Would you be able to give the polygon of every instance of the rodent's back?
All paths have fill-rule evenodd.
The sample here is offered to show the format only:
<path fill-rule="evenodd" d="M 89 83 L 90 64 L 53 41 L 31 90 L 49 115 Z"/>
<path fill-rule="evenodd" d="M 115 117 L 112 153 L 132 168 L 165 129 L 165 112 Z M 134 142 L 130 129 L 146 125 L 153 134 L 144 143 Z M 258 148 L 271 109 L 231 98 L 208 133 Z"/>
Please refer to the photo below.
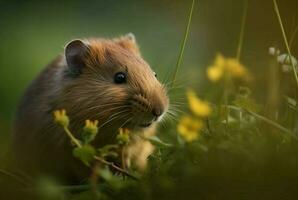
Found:
<path fill-rule="evenodd" d="M 53 123 L 52 111 L 55 106 L 56 99 L 60 94 L 63 81 L 62 75 L 67 66 L 63 64 L 63 56 L 60 55 L 42 71 L 40 73 L 34 81 L 29 85 L 22 98 L 16 112 L 13 136 L 13 145 L 17 167 L 29 173 L 39 173 L 39 168 L 46 171 L 60 171 L 59 168 L 63 169 L 65 162 L 61 163 L 59 158 L 63 159 L 64 155 L 67 150 L 67 146 L 63 147 L 63 149 L 55 148 L 54 144 L 56 143 L 55 139 L 57 134 L 63 134 Z M 59 163 L 51 163 L 52 159 Z"/>
<path fill-rule="evenodd" d="M 15 121 L 14 132 L 14 140 L 16 141 L 20 140 L 26 142 L 31 137 L 25 133 L 34 135 L 42 125 L 44 120 L 48 118 L 48 115 L 51 110 L 51 102 L 55 97 L 57 92 L 57 88 L 60 81 L 56 78 L 55 82 L 55 76 L 60 73 L 60 69 L 56 66 L 62 58 L 60 55 L 59 57 L 44 69 L 38 76 L 29 86 L 23 95 L 19 105 L 17 109 Z M 16 145 L 17 148 L 20 145 Z M 26 131 L 29 129 L 31 131 Z"/>

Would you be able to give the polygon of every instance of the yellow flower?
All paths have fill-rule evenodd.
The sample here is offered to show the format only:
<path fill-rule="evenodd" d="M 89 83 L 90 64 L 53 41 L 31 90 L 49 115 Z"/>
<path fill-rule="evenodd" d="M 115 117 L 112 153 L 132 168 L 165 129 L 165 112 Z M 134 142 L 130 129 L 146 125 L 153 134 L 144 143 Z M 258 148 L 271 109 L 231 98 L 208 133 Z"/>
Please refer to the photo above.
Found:
<path fill-rule="evenodd" d="M 61 126 L 68 127 L 69 123 L 69 119 L 67 115 L 66 116 L 66 112 L 63 108 L 62 110 L 58 110 L 54 111 L 54 114 L 55 122 L 61 125 Z"/>
<path fill-rule="evenodd" d="M 223 75 L 223 69 L 219 67 L 215 66 L 211 66 L 207 68 L 207 75 L 209 79 L 213 82 L 217 82 Z"/>
<path fill-rule="evenodd" d="M 98 122 L 97 120 L 92 121 L 90 120 L 86 120 L 85 123 L 85 125 L 83 129 L 84 131 L 91 134 L 92 135 L 96 135 L 98 131 L 98 126 L 97 128 Z"/>
<path fill-rule="evenodd" d="M 246 68 L 240 63 L 239 63 L 237 59 L 231 58 L 227 59 L 226 60 L 226 68 L 229 73 L 234 77 L 241 78 L 246 78 L 248 76 L 248 72 Z"/>
<path fill-rule="evenodd" d="M 119 134 L 117 135 L 117 139 L 120 144 L 127 144 L 129 141 L 130 137 L 130 133 L 129 129 L 125 128 L 120 128 L 119 130 Z"/>
<path fill-rule="evenodd" d="M 191 142 L 197 139 L 199 135 L 200 130 L 203 128 L 203 123 L 201 120 L 194 118 L 193 118 L 190 116 L 183 116 L 179 122 L 178 126 L 177 127 L 178 132 L 187 142 Z"/>
<path fill-rule="evenodd" d="M 196 115 L 200 117 L 205 117 L 209 116 L 212 110 L 208 102 L 202 100 L 198 98 L 194 91 L 189 89 L 187 92 L 187 95 L 189 103 L 190 108 L 192 112 Z"/>
<path fill-rule="evenodd" d="M 225 59 L 222 54 L 218 53 L 216 56 L 214 64 L 215 66 L 222 67 L 222 69 L 225 64 Z"/>
<path fill-rule="evenodd" d="M 223 78 L 225 76 L 233 78 L 239 78 L 246 79 L 250 78 L 250 75 L 248 71 L 245 67 L 245 66 L 240 63 L 237 59 L 233 58 L 224 58 L 221 54 L 217 54 L 213 64 L 207 68 L 207 75 L 210 80 L 214 82 L 216 82 Z"/>

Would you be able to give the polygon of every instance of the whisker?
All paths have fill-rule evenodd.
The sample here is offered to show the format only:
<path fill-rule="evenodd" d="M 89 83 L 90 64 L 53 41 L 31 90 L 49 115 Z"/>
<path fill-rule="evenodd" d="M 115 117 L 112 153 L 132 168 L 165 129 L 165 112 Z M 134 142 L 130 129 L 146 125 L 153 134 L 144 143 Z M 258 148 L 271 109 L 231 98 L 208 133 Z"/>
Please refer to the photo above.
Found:
<path fill-rule="evenodd" d="M 169 114 L 167 115 L 165 115 L 164 122 L 165 123 L 167 121 L 176 123 L 178 121 L 177 117 L 173 116 Z"/>
<path fill-rule="evenodd" d="M 119 115 L 128 111 L 130 110 L 127 109 L 125 109 L 119 112 L 115 113 L 109 117 L 107 121 L 102 124 L 99 128 L 99 129 L 103 127 L 105 125 L 109 123 L 113 120 L 117 118 L 118 116 L 119 118 Z"/>
<path fill-rule="evenodd" d="M 88 111 L 96 109 L 105 107 L 115 105 L 119 105 L 119 106 L 111 107 L 113 108 L 108 109 L 109 111 L 121 108 L 127 107 L 129 105 L 122 105 L 118 103 L 116 104 L 108 104 L 95 106 L 85 109 L 84 110 Z"/>
<path fill-rule="evenodd" d="M 131 117 L 129 118 L 122 124 L 121 125 L 119 128 L 123 128 L 121 127 L 123 126 L 133 118 Z M 128 113 L 128 114 L 132 114 L 130 113 L 132 112 Z"/>

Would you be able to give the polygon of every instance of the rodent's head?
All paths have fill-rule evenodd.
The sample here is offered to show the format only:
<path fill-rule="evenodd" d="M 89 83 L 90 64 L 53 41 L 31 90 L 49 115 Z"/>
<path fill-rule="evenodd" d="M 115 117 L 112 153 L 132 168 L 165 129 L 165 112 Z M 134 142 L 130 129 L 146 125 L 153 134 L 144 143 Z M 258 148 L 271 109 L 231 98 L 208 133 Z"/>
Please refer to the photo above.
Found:
<path fill-rule="evenodd" d="M 70 42 L 65 49 L 65 56 L 68 67 L 65 75 L 70 79 L 68 87 L 66 88 L 64 101 L 66 106 L 70 104 L 69 109 L 76 118 L 85 118 L 98 119 L 102 125 L 108 124 L 114 126 L 125 127 L 133 129 L 146 128 L 159 121 L 168 108 L 169 102 L 167 95 L 166 89 L 158 80 L 155 73 L 146 62 L 142 59 L 133 34 L 128 34 L 122 37 L 110 40 L 102 39 L 76 40 Z"/>

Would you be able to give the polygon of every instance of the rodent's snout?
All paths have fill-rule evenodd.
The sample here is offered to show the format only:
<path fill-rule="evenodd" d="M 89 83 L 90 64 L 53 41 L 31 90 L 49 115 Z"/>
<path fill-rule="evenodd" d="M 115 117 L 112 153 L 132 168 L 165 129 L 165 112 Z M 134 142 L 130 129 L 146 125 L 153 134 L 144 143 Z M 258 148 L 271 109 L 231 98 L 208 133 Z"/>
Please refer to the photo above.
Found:
<path fill-rule="evenodd" d="M 132 102 L 134 109 L 135 110 L 143 113 L 146 114 L 152 115 L 153 118 L 156 119 L 161 116 L 164 112 L 164 107 L 161 102 L 157 99 L 154 99 L 156 98 L 150 100 L 144 96 L 140 94 L 138 95 L 134 95 L 133 99 L 132 97 Z"/>
<path fill-rule="evenodd" d="M 163 108 L 159 107 L 156 107 L 152 109 L 152 113 L 155 117 L 159 118 L 158 117 L 162 115 L 164 111 L 163 112 Z"/>
<path fill-rule="evenodd" d="M 155 96 L 151 97 L 147 97 L 141 94 L 137 94 L 132 96 L 131 101 L 132 109 L 136 119 L 138 120 L 137 124 L 143 127 L 147 127 L 151 125 L 153 123 L 160 120 L 160 119 L 166 110 L 166 106 L 163 101 L 159 98 Z"/>

